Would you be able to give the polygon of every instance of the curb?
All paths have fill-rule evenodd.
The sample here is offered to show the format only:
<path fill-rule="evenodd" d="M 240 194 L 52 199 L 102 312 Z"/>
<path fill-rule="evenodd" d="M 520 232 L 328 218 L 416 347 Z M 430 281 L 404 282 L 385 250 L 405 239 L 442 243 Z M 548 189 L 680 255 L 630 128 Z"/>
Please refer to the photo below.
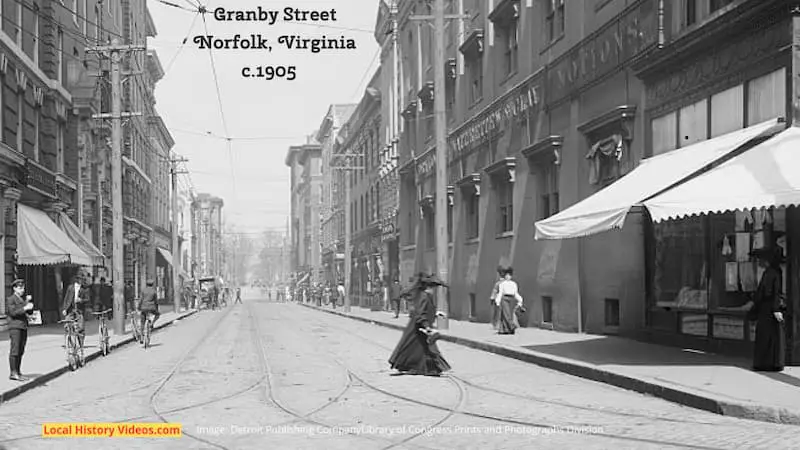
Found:
<path fill-rule="evenodd" d="M 55 369 L 27 382 L 23 383 L 8 391 L 0 393 L 0 405 L 36 387 L 38 387 L 66 373 L 71 372 L 66 364 Z M 156 331 L 171 325 L 176 322 L 196 314 L 198 310 L 193 310 L 183 313 L 177 317 L 153 327 Z M 134 336 L 129 336 L 111 345 L 109 351 L 122 347 L 135 341 Z M 87 363 L 102 356 L 102 351 L 97 349 L 85 355 L 85 362 Z"/>
<path fill-rule="evenodd" d="M 545 354 L 525 349 L 483 342 L 442 333 L 440 340 L 533 364 L 564 373 L 662 399 L 685 406 L 721 415 L 764 422 L 792 425 L 800 425 L 800 411 L 741 402 L 738 403 L 693 393 L 655 382 L 629 376 L 570 359 Z M 404 330 L 405 326 L 377 321 L 343 312 L 321 308 L 311 305 L 299 304 L 307 308 L 391 329 Z"/>

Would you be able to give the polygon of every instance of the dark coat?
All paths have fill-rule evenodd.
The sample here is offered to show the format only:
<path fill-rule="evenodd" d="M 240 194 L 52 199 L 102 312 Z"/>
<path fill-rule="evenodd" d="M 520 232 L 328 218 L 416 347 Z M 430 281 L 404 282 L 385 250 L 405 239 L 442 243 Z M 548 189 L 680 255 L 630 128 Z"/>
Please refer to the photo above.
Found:
<path fill-rule="evenodd" d="M 155 288 L 151 287 L 145 287 L 142 292 L 142 299 L 139 308 L 142 311 L 158 311 L 157 295 Z"/>
<path fill-rule="evenodd" d="M 88 289 L 79 286 L 78 297 L 82 302 L 76 305 L 75 300 L 75 284 L 70 284 L 67 288 L 65 294 L 62 304 L 61 310 L 68 313 L 74 309 L 83 310 L 85 307 L 88 300 Z"/>
<path fill-rule="evenodd" d="M 8 317 L 8 329 L 20 329 L 24 330 L 28 328 L 28 314 L 24 309 L 27 302 L 15 293 L 6 299 L 6 314 Z"/>

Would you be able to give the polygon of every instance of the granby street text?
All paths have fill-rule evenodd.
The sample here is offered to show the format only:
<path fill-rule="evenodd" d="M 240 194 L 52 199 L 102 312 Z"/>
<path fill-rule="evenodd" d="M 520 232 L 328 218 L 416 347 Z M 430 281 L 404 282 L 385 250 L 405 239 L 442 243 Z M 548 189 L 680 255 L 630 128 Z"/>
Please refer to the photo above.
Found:
<path fill-rule="evenodd" d="M 279 18 L 286 22 L 333 22 L 337 21 L 335 9 L 321 11 L 311 10 L 303 10 L 298 8 L 288 7 L 283 9 L 283 15 L 280 16 L 281 11 L 277 10 L 266 10 L 259 6 L 256 10 L 226 10 L 225 8 L 219 7 L 214 10 L 214 18 L 218 21 L 255 21 L 266 22 L 270 25 L 274 25 L 279 19 Z"/>

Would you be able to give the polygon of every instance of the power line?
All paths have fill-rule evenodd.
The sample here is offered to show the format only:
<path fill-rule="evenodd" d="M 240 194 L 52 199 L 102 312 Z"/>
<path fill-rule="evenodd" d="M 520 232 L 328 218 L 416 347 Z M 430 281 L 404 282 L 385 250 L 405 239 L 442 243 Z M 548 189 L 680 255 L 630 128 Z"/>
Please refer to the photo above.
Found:
<path fill-rule="evenodd" d="M 226 136 L 226 141 L 231 171 L 231 179 L 234 195 L 236 191 L 235 176 L 233 157 L 231 149 L 231 145 L 229 129 L 228 129 L 223 107 L 220 86 L 212 50 L 209 46 L 209 56 L 211 64 L 213 77 L 214 79 L 223 127 L 224 132 Z M 208 29 L 207 22 L 205 18 L 205 13 L 202 14 L 204 29 L 208 35 Z"/>
<path fill-rule="evenodd" d="M 271 136 L 249 137 L 227 137 L 218 135 L 208 131 L 204 132 L 185 130 L 177 128 L 170 128 L 171 131 L 182 133 L 223 140 L 238 141 L 250 141 L 273 140 L 294 140 L 303 138 L 306 136 Z"/>
<path fill-rule="evenodd" d="M 376 51 L 376 52 L 368 66 L 366 70 L 358 84 L 355 91 L 351 96 L 351 98 L 356 97 L 360 90 L 362 84 L 372 71 L 372 67 L 377 59 L 381 52 L 380 46 Z"/>
<path fill-rule="evenodd" d="M 172 66 L 183 49 L 189 38 L 198 18 L 202 15 L 198 12 L 195 16 L 190 26 L 186 36 L 183 40 L 180 46 L 170 61 L 165 71 L 164 70 L 165 75 L 170 72 Z"/>

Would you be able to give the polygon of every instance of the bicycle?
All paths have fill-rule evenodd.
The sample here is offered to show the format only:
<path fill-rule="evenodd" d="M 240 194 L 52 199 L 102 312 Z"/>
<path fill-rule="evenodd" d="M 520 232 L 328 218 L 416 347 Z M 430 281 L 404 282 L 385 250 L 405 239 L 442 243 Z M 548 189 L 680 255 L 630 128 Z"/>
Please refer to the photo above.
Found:
<path fill-rule="evenodd" d="M 72 371 L 85 364 L 83 348 L 80 344 L 80 340 L 77 329 L 77 320 L 72 317 L 69 317 L 58 322 L 60 323 L 64 323 L 65 331 L 65 350 L 69 369 Z"/>
<path fill-rule="evenodd" d="M 101 312 L 93 312 L 92 314 L 99 318 L 99 340 L 100 348 L 102 352 L 103 356 L 107 356 L 110 350 L 110 339 L 108 330 L 107 319 L 106 315 L 112 311 L 112 309 L 108 309 Z"/>
<path fill-rule="evenodd" d="M 143 330 L 142 331 L 142 343 L 145 349 L 150 348 L 150 339 L 152 332 L 153 325 L 153 321 L 151 316 L 155 314 L 151 312 L 147 312 Z"/>
<path fill-rule="evenodd" d="M 142 338 L 140 324 L 140 317 L 138 311 L 132 311 L 128 313 L 128 315 L 132 331 L 134 337 L 138 343 L 142 343 Z"/>

